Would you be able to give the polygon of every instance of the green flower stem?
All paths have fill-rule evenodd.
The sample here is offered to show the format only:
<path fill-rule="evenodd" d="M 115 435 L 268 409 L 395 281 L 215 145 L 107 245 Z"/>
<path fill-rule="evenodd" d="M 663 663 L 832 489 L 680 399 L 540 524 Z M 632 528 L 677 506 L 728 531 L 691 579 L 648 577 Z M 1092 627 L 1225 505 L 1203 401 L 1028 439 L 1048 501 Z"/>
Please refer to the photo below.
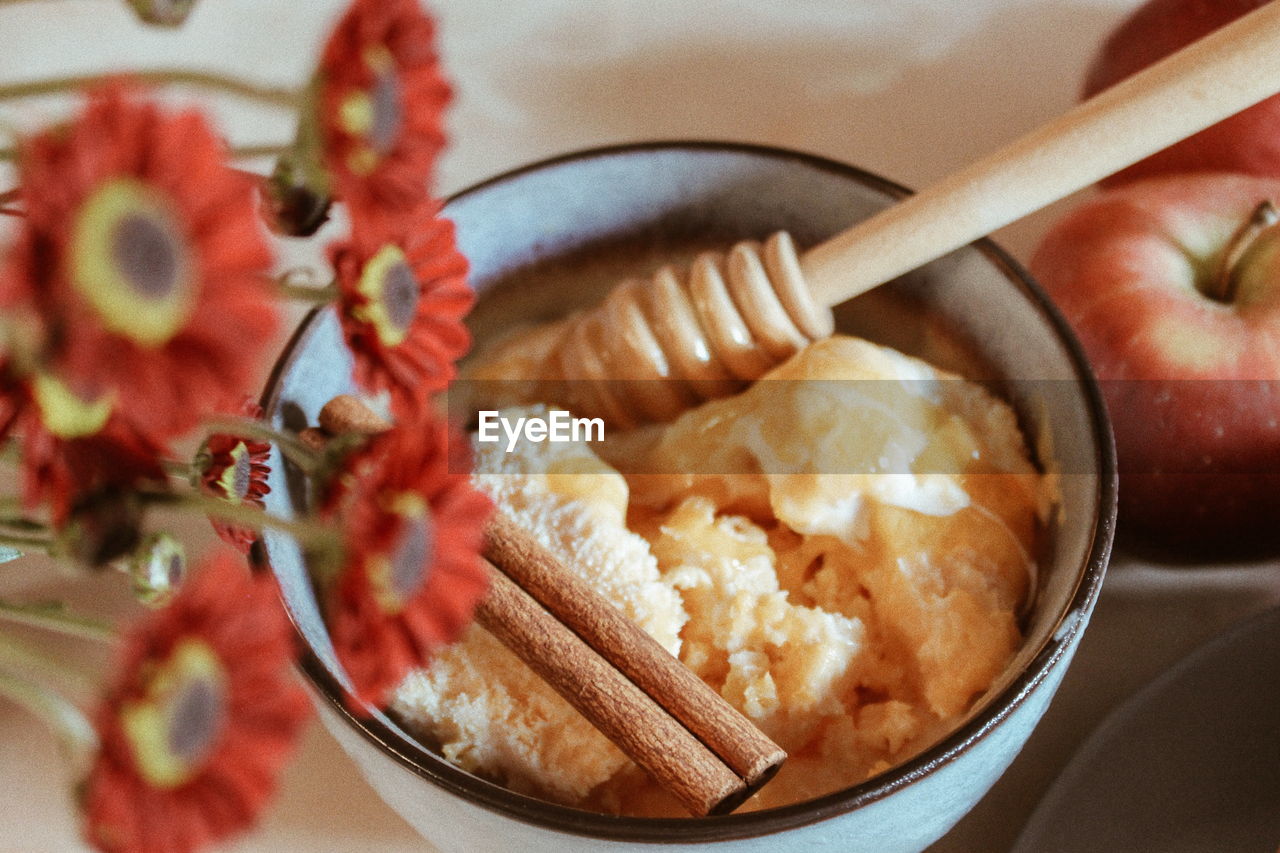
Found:
<path fill-rule="evenodd" d="M 290 144 L 261 144 L 259 145 L 248 145 L 232 146 L 229 150 L 230 156 L 237 159 L 247 159 L 259 157 L 278 156 L 290 150 Z"/>
<path fill-rule="evenodd" d="M 7 546 L 22 551 L 36 551 L 48 554 L 54 545 L 54 537 L 50 534 L 28 533 L 6 530 L 0 530 L 0 546 Z"/>
<path fill-rule="evenodd" d="M 10 437 L 0 442 L 0 463 L 5 463 L 15 465 L 20 465 L 22 461 L 22 450 L 20 441 L 12 437 Z"/>
<path fill-rule="evenodd" d="M 0 668 L 12 670 L 26 670 L 49 674 L 78 693 L 90 695 L 96 691 L 98 685 L 87 673 L 70 665 L 64 660 L 39 650 L 10 636 L 0 633 Z"/>
<path fill-rule="evenodd" d="M 336 282 L 320 287 L 292 283 L 286 280 L 276 280 L 277 291 L 281 298 L 323 306 L 337 301 L 339 297 L 339 292 Z"/>
<path fill-rule="evenodd" d="M 285 456 L 309 474 L 319 471 L 324 461 L 321 453 L 304 444 L 295 434 L 286 430 L 278 430 L 260 420 L 225 416 L 210 419 L 204 424 L 210 434 L 226 434 L 269 442 L 277 445 Z"/>
<path fill-rule="evenodd" d="M 129 71 L 128 79 L 147 84 L 172 84 L 218 91 L 290 110 L 300 109 L 303 94 L 297 91 L 264 86 L 210 72 L 187 69 L 153 69 Z M 102 82 L 106 77 L 102 75 L 76 75 L 0 85 L 0 100 L 21 99 L 80 90 Z"/>
<path fill-rule="evenodd" d="M 341 540 L 337 530 L 308 519 L 287 519 L 270 514 L 251 505 L 231 503 L 220 498 L 195 492 L 143 492 L 143 499 L 155 504 L 189 511 L 255 530 L 274 529 L 289 535 L 305 547 L 326 551 L 341 547 Z"/>
<path fill-rule="evenodd" d="M 228 150 L 229 156 L 234 159 L 248 159 L 262 157 L 274 157 L 279 156 L 290 150 L 290 146 L 286 144 L 261 144 L 251 145 L 231 146 Z M 15 147 L 0 147 L 0 161 L 13 161 L 17 159 L 18 153 Z M 0 193 L 0 204 L 16 200 L 18 196 L 17 190 Z"/>
<path fill-rule="evenodd" d="M 191 482 L 194 471 L 194 466 L 190 462 L 168 459 L 162 459 L 161 464 L 166 474 L 186 482 Z"/>
<path fill-rule="evenodd" d="M 97 749 L 98 739 L 94 728 L 84 713 L 64 696 L 46 686 L 0 669 L 0 695 L 12 701 L 46 724 L 58 737 L 69 754 L 77 757 L 90 755 Z"/>
<path fill-rule="evenodd" d="M 19 497 L 12 495 L 0 495 L 0 513 L 7 514 L 9 513 L 20 512 L 25 508 L 23 502 Z"/>
<path fill-rule="evenodd" d="M 0 620 L 26 625 L 78 638 L 110 643 L 114 643 L 117 638 L 116 631 L 110 624 L 89 618 L 67 613 L 60 604 L 37 603 L 33 604 L 19 604 L 0 599 Z"/>
<path fill-rule="evenodd" d="M 0 499 L 0 528 L 9 528 L 20 535 L 46 535 L 52 539 L 53 532 L 49 525 L 42 521 L 29 517 L 25 514 L 26 506 L 22 499 L 13 495 L 2 495 Z"/>

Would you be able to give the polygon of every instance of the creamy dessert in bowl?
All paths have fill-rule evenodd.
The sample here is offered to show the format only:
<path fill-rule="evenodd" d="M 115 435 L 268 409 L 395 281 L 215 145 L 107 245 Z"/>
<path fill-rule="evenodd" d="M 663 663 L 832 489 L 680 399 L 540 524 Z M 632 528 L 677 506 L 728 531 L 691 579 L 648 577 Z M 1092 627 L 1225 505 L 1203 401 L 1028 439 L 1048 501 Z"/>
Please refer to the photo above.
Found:
<path fill-rule="evenodd" d="M 387 801 L 442 849 L 477 849 L 500 842 L 543 850 L 732 841 L 743 850 L 806 843 L 844 850 L 920 850 L 968 810 L 1014 757 L 1052 696 L 1092 608 L 1109 548 L 1115 486 L 1109 432 L 1087 368 L 1057 316 L 1017 268 L 988 244 L 961 250 L 839 311 L 840 327 L 903 351 L 844 336 L 817 343 L 740 396 L 704 405 L 665 426 L 562 447 L 557 461 L 478 444 L 477 477 L 497 499 L 615 598 L 637 621 L 793 753 L 786 769 L 741 812 L 718 818 L 685 819 L 599 736 L 539 692 L 545 688 L 478 630 L 403 685 L 390 715 L 342 719 L 342 680 L 292 542 L 272 535 L 267 549 L 309 650 L 308 673 L 331 704 L 330 726 Z M 478 339 L 489 337 L 502 319 L 546 320 L 593 299 L 599 290 L 689 250 L 784 228 L 808 244 L 890 202 L 898 189 L 856 170 L 790 153 L 728 146 L 669 145 L 594 152 L 532 168 L 478 187 L 449 203 L 479 291 L 493 290 L 474 319 Z M 334 317 L 321 313 L 307 325 L 283 360 L 268 403 L 273 417 L 294 426 L 310 422 L 327 399 L 352 388 Z M 995 383 L 990 390 L 950 377 L 948 369 Z M 287 512 L 292 495 L 281 487 L 274 510 Z"/>
<path fill-rule="evenodd" d="M 778 777 L 745 804 L 748 810 L 788 805 L 851 786 L 909 757 L 955 726 L 1011 659 L 1021 640 L 1019 615 L 1034 582 L 1036 537 L 1054 504 L 1052 481 L 1033 467 L 1012 410 L 979 386 L 863 339 L 840 335 L 813 343 L 740 394 L 694 407 L 672 423 L 602 436 L 602 440 L 476 442 L 476 480 L 504 512 L 626 613 L 791 755 Z M 460 766 L 518 790 L 571 805 L 630 815 L 678 816 L 683 812 L 564 700 L 483 629 L 477 626 L 404 683 L 391 706 L 399 718 Z M 551 421 L 546 405 L 501 410 L 507 422 Z"/>

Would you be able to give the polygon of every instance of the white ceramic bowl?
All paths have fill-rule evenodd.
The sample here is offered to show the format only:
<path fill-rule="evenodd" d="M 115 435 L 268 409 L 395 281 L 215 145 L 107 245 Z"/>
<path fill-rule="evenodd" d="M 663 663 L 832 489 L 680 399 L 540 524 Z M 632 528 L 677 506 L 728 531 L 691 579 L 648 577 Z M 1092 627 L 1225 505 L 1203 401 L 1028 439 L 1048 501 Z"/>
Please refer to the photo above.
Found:
<path fill-rule="evenodd" d="M 948 330 L 977 349 L 1048 466 L 1061 474 L 1061 513 L 1047 535 L 1023 646 L 1008 669 L 957 730 L 905 763 L 851 788 L 783 808 L 704 819 L 620 819 L 551 804 L 506 790 L 450 765 L 384 715 L 361 720 L 347 712 L 341 698 L 347 680 L 334 656 L 300 554 L 290 539 L 274 533 L 266 538 L 267 553 L 305 647 L 303 668 L 319 693 L 322 719 L 384 800 L 442 850 L 544 850 L 548 851 L 629 850 L 707 845 L 728 851 L 825 850 L 874 853 L 920 851 L 942 835 L 979 800 L 1016 756 L 1056 692 L 1096 601 L 1112 542 L 1116 478 L 1110 430 L 1093 377 L 1072 335 L 1044 295 L 1015 263 L 989 241 L 979 241 L 881 289 L 917 308 L 921 322 L 873 323 L 887 343 L 928 358 L 945 357 L 923 318 L 940 318 Z M 732 145 L 674 143 L 629 146 L 571 155 L 504 175 L 459 194 L 447 204 L 478 291 L 534 264 L 627 243 L 667 246 L 722 242 L 787 228 L 804 247 L 883 207 L 906 191 L 884 180 L 841 164 L 782 150 Z M 333 312 L 309 317 L 281 358 L 264 402 L 269 418 L 294 428 L 314 423 L 318 410 L 331 396 L 351 391 L 350 365 Z M 300 481 L 276 459 L 269 510 L 288 515 L 301 505 Z M 842 329 L 863 332 L 886 296 L 856 300 L 837 313 Z M 554 316 L 584 298 L 567 291 L 544 298 L 534 312 Z"/>

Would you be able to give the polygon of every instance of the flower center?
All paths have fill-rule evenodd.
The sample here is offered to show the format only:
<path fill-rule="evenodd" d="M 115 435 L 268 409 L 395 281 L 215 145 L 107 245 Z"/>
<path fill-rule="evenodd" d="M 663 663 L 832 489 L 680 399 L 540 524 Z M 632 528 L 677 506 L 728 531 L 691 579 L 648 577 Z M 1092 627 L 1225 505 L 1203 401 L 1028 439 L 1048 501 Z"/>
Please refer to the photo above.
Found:
<path fill-rule="evenodd" d="M 162 299 L 171 294 L 178 285 L 179 261 L 173 236 L 162 223 L 134 212 L 121 216 L 114 228 L 111 250 L 117 268 L 138 294 L 150 299 Z"/>
<path fill-rule="evenodd" d="M 121 708 L 121 719 L 126 736 L 131 744 L 139 774 L 157 788 L 173 788 L 190 780 L 201 770 L 220 739 L 227 719 L 228 701 L 225 672 L 217 656 L 207 644 L 193 637 L 180 642 L 167 661 L 158 665 L 150 675 L 143 698 Z"/>
<path fill-rule="evenodd" d="M 397 246 L 389 244 L 382 247 L 365 265 L 357 289 L 367 299 L 366 304 L 354 312 L 357 318 L 372 325 L 381 344 L 386 347 L 395 347 L 405 340 L 417 314 L 422 289 L 402 250 Z"/>
<path fill-rule="evenodd" d="M 194 262 L 176 216 L 166 198 L 137 180 L 121 177 L 103 184 L 87 199 L 74 221 L 71 242 L 70 272 L 73 287 L 95 309 L 104 326 L 145 346 L 158 346 L 169 340 L 182 326 L 191 311 L 194 285 Z"/>
<path fill-rule="evenodd" d="M 434 528 L 429 508 L 419 495 L 413 494 L 402 494 L 393 502 L 392 511 L 402 517 L 394 548 L 388 554 L 374 561 L 371 577 L 375 596 L 386 613 L 393 614 L 401 612 L 423 589 L 429 577 L 434 548 Z"/>
<path fill-rule="evenodd" d="M 395 328 L 407 331 L 416 314 L 420 293 L 418 283 L 407 263 L 401 261 L 388 268 L 383 283 L 383 301 L 389 321 Z"/>
<path fill-rule="evenodd" d="M 233 504 L 238 504 L 248 496 L 252 481 L 252 460 L 250 452 L 244 442 L 240 442 L 230 451 L 231 463 L 223 472 L 218 481 L 226 499 Z"/>
<path fill-rule="evenodd" d="M 394 58 L 383 46 L 368 50 L 364 59 L 374 78 L 369 89 L 351 94 L 341 103 L 340 118 L 344 128 L 350 135 L 362 137 L 364 144 L 350 154 L 348 165 L 356 174 L 367 174 L 375 168 L 380 160 L 392 153 L 400 136 L 404 118 L 402 88 L 396 69 Z"/>
<path fill-rule="evenodd" d="M 110 396 L 102 396 L 88 401 L 77 394 L 59 380 L 47 374 L 37 374 L 32 382 L 33 397 L 39 411 L 41 420 L 47 430 L 56 437 L 68 440 L 95 435 L 104 427 L 110 416 L 113 406 Z"/>
<path fill-rule="evenodd" d="M 402 109 L 401 85 L 393 67 L 377 72 L 371 94 L 373 119 L 367 135 L 372 148 L 379 156 L 384 157 L 392 151 L 399 136 L 403 120 Z"/>

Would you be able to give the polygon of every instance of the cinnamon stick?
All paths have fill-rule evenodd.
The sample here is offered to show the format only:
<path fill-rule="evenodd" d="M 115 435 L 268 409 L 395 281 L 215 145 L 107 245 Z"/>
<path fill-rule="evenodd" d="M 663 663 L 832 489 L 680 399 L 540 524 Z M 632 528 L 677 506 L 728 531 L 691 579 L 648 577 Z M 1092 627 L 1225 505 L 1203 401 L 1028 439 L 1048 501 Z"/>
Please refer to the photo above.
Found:
<path fill-rule="evenodd" d="M 627 755 L 677 798 L 694 816 L 729 813 L 750 794 L 741 778 L 642 690 L 597 654 L 577 635 L 548 612 L 501 571 L 490 565 L 491 588 L 476 610 L 477 622 L 501 641 Z"/>
<path fill-rule="evenodd" d="M 581 579 L 510 517 L 499 511 L 491 520 L 486 532 L 485 556 L 675 718 L 745 780 L 749 792 L 754 792 L 775 774 L 787 757 L 783 750 L 641 628 Z"/>
<path fill-rule="evenodd" d="M 731 812 L 776 773 L 787 754 L 659 644 L 575 574 L 516 522 L 499 512 L 486 530 L 485 555 L 492 581 L 490 591 L 475 612 L 478 621 L 696 816 Z M 391 427 L 356 397 L 342 395 L 325 404 L 318 420 L 328 435 L 375 434 Z"/>

